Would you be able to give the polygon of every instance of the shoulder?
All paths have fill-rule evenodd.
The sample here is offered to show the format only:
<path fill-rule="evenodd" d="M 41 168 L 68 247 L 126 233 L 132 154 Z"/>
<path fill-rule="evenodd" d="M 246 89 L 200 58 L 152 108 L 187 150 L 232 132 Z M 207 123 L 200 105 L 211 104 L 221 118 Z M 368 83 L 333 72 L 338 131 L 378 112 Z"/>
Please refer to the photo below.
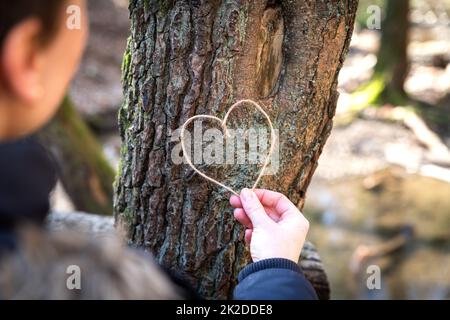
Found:
<path fill-rule="evenodd" d="M 168 276 L 160 268 L 150 255 L 126 248 L 116 237 L 109 237 L 101 239 L 95 239 L 83 234 L 66 231 L 49 233 L 29 228 L 22 231 L 19 243 L 19 248 L 5 258 L 0 266 L 0 288 L 11 288 L 9 292 L 1 292 L 1 294 L 16 298 L 31 299 L 172 299 L 180 297 L 179 289 L 173 285 Z M 78 271 L 81 281 L 81 288 L 77 290 L 69 290 L 67 286 L 68 277 Z M 29 286 L 28 290 L 20 290 L 24 286 Z"/>

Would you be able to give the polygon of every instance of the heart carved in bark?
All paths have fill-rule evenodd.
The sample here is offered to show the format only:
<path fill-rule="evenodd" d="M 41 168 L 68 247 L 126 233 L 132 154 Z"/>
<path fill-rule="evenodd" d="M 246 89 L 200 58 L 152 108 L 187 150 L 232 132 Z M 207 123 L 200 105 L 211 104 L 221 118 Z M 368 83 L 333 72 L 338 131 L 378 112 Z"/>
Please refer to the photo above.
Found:
<path fill-rule="evenodd" d="M 186 120 L 181 129 L 180 136 L 183 155 L 186 161 L 191 168 L 201 176 L 206 179 L 224 188 L 238 196 L 239 196 L 239 193 L 222 183 L 200 171 L 192 162 L 186 150 L 184 139 L 184 135 L 187 125 L 193 121 L 197 119 L 210 119 L 219 122 L 224 130 L 225 134 L 227 134 L 227 129 L 226 124 L 230 114 L 233 110 L 247 103 L 253 105 L 257 110 L 263 114 L 267 121 L 270 127 L 271 133 L 271 142 L 269 151 L 265 159 L 264 163 L 252 188 L 254 190 L 258 184 L 266 169 L 270 161 L 274 148 L 276 138 L 275 133 L 272 122 L 267 114 L 264 110 L 259 104 L 252 100 L 248 99 L 243 99 L 245 100 L 240 100 L 231 106 L 223 119 L 210 115 L 197 115 L 190 118 Z"/>

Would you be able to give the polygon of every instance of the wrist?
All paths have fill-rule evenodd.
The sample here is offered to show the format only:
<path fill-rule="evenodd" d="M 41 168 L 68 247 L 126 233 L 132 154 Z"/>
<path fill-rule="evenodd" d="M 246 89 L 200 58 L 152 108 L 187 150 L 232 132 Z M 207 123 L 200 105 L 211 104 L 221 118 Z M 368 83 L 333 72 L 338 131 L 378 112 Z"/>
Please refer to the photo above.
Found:
<path fill-rule="evenodd" d="M 290 255 L 286 254 L 286 255 L 279 254 L 276 254 L 272 255 L 268 255 L 261 257 L 252 257 L 252 262 L 255 263 L 265 260 L 272 260 L 276 259 L 287 260 L 295 264 L 297 264 L 299 260 L 300 254 L 296 256 L 298 258 L 294 258 L 294 255 Z"/>
<path fill-rule="evenodd" d="M 262 270 L 269 269 L 285 269 L 301 273 L 301 270 L 297 263 L 290 259 L 282 258 L 269 258 L 263 259 L 252 263 L 248 265 L 239 273 L 238 280 L 241 281 L 245 278 L 251 274 Z"/>

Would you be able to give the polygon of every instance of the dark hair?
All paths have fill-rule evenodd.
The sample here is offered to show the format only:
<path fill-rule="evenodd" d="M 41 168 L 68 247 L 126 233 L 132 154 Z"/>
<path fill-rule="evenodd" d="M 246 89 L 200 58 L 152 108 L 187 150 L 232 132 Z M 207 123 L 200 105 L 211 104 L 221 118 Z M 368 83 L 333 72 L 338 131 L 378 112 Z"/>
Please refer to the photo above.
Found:
<path fill-rule="evenodd" d="M 0 3 L 0 45 L 2 45 L 7 35 L 15 25 L 30 17 L 36 17 L 41 21 L 43 28 L 42 36 L 41 40 L 46 41 L 51 38 L 58 22 L 58 17 L 65 1 L 59 0 L 18 0 L 6 1 L 2 0 Z"/>

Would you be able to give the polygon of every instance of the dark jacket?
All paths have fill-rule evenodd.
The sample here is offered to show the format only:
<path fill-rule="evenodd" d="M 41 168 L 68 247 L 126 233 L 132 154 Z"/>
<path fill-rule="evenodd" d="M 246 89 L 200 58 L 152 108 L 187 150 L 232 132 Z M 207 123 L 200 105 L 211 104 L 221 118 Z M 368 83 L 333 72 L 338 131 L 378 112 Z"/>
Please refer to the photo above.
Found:
<path fill-rule="evenodd" d="M 28 138 L 12 142 L 0 143 L 0 254 L 5 251 L 14 250 L 17 245 L 16 228 L 24 224 L 43 225 L 46 217 L 49 211 L 49 195 L 56 183 L 55 165 L 51 157 L 44 149 L 31 138 Z"/>
<path fill-rule="evenodd" d="M 297 264 L 290 260 L 278 258 L 262 260 L 248 265 L 241 271 L 238 277 L 239 284 L 236 287 L 234 293 L 234 299 L 245 300 L 314 300 L 318 299 L 315 291 L 310 282 L 304 276 L 301 270 Z"/>
<path fill-rule="evenodd" d="M 27 223 L 42 225 L 49 211 L 49 195 L 56 182 L 55 163 L 43 148 L 30 138 L 12 143 L 0 144 L 0 260 L 2 252 L 14 250 L 17 246 L 17 237 L 15 233 L 16 228 L 22 224 Z M 318 299 L 310 283 L 306 280 L 297 264 L 289 260 L 283 259 L 268 259 L 247 265 L 239 274 L 239 283 L 234 292 L 234 299 Z M 169 273 L 172 281 L 180 287 L 185 287 L 185 297 L 190 300 L 199 298 L 193 290 L 179 277 L 173 273 Z"/>

